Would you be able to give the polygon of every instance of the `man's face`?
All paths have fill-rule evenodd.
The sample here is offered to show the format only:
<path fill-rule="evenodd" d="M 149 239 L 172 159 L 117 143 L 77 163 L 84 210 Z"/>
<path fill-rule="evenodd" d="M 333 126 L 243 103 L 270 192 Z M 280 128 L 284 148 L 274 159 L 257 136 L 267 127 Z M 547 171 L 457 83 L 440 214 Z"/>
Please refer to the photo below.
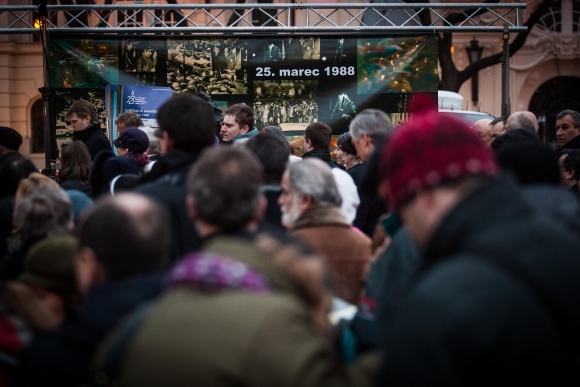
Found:
<path fill-rule="evenodd" d="M 562 118 L 556 121 L 556 126 L 555 124 L 556 132 L 556 137 L 558 145 L 562 146 L 566 144 L 573 139 L 579 135 L 580 135 L 580 128 L 575 128 L 573 124 L 572 117 L 569 115 L 567 115 Z"/>
<path fill-rule="evenodd" d="M 496 138 L 505 133 L 505 129 L 503 121 L 500 121 L 495 124 L 490 126 L 490 136 L 492 137 L 492 141 Z"/>
<path fill-rule="evenodd" d="M 242 127 L 235 121 L 235 115 L 226 115 L 224 118 L 223 123 L 220 130 L 220 136 L 222 137 L 223 141 L 230 142 L 240 135 L 248 132 L 249 128 L 247 124 Z"/>
<path fill-rule="evenodd" d="M 78 117 L 76 113 L 73 113 L 68 117 L 72 127 L 73 131 L 81 131 L 86 129 L 90 124 L 90 117 L 82 118 Z"/>
<path fill-rule="evenodd" d="M 358 141 L 352 136 L 352 141 L 354 146 L 357 151 L 357 153 L 361 159 L 365 162 L 369 160 L 374 150 L 375 146 L 372 142 L 369 136 L 364 133 Z"/>
<path fill-rule="evenodd" d="M 291 191 L 290 186 L 289 175 L 286 170 L 282 178 L 281 185 L 282 191 L 278 201 L 282 214 L 282 223 L 286 228 L 291 229 L 296 221 L 304 210 L 300 204 L 300 197 Z"/>
<path fill-rule="evenodd" d="M 144 49 L 143 55 L 147 58 L 151 56 L 152 52 L 152 50 L 150 50 L 146 49 L 145 51 Z"/>
<path fill-rule="evenodd" d="M 117 129 L 118 133 L 120 133 L 124 131 L 126 127 L 125 123 L 119 122 L 117 124 Z"/>

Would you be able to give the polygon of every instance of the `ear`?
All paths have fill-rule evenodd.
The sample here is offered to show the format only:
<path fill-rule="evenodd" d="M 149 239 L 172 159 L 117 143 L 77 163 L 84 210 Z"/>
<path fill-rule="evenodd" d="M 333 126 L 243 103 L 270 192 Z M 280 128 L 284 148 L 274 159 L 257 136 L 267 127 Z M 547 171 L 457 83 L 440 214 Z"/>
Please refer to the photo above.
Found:
<path fill-rule="evenodd" d="M 364 145 L 367 146 L 371 143 L 372 143 L 371 137 L 367 134 L 362 134 L 361 139 L 362 142 L 363 140 Z"/>
<path fill-rule="evenodd" d="M 75 255 L 75 267 L 77 283 L 79 289 L 82 293 L 86 293 L 93 285 L 103 282 L 103 271 L 93 250 L 87 247 L 83 247 L 79 249 Z"/>
<path fill-rule="evenodd" d="M 241 133 L 244 134 L 248 132 L 249 132 L 250 129 L 248 125 L 244 125 L 241 129 Z"/>
<path fill-rule="evenodd" d="M 258 208 L 256 212 L 255 219 L 256 222 L 260 223 L 263 219 L 265 215 L 268 203 L 267 202 L 267 198 L 266 200 L 265 196 L 261 195 L 259 199 L 259 203 Z"/>
<path fill-rule="evenodd" d="M 166 153 L 167 153 L 171 152 L 174 148 L 174 143 L 172 139 L 171 139 L 166 131 L 162 131 L 162 138 L 165 144 L 165 149 Z"/>
<path fill-rule="evenodd" d="M 188 194 L 186 197 L 186 205 L 188 217 L 193 221 L 197 218 L 196 213 L 195 203 L 194 199 L 192 195 Z"/>

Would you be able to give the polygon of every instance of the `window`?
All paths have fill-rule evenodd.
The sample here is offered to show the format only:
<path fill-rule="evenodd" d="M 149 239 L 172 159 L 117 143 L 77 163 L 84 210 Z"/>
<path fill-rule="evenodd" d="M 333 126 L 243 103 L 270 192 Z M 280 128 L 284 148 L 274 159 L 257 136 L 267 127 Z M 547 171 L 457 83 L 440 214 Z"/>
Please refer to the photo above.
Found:
<path fill-rule="evenodd" d="M 550 33 L 577 34 L 580 30 L 580 0 L 563 0 L 554 3 L 546 13 L 546 14 L 541 17 L 537 24 L 538 28 Z"/>
<path fill-rule="evenodd" d="M 45 151 L 44 119 L 43 100 L 39 99 L 33 103 L 30 112 L 31 133 L 30 148 L 30 153 L 44 153 Z"/>

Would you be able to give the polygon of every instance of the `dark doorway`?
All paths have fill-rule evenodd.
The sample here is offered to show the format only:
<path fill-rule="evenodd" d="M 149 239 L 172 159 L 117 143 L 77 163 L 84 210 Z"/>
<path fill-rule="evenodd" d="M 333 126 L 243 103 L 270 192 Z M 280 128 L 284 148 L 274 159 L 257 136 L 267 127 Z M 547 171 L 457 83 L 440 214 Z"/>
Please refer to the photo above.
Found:
<path fill-rule="evenodd" d="M 558 77 L 550 80 L 541 85 L 535 92 L 531 100 L 529 107 L 529 111 L 533 112 L 537 117 L 540 125 L 539 134 L 545 143 L 555 143 L 555 127 L 556 117 L 559 112 L 566 109 L 580 111 L 580 78 L 574 77 Z"/>

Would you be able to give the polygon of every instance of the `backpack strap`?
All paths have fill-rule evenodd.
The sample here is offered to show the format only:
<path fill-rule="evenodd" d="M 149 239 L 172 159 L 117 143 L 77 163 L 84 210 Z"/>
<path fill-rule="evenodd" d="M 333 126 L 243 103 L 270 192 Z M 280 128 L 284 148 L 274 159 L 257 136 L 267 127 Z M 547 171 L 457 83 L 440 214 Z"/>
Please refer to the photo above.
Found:
<path fill-rule="evenodd" d="M 93 368 L 92 375 L 92 386 L 106 386 L 117 377 L 126 352 L 131 342 L 145 318 L 146 318 L 154 305 L 152 301 L 144 304 L 139 307 L 127 318 L 120 325 L 115 332 L 112 341 L 102 356 L 97 361 Z"/>

